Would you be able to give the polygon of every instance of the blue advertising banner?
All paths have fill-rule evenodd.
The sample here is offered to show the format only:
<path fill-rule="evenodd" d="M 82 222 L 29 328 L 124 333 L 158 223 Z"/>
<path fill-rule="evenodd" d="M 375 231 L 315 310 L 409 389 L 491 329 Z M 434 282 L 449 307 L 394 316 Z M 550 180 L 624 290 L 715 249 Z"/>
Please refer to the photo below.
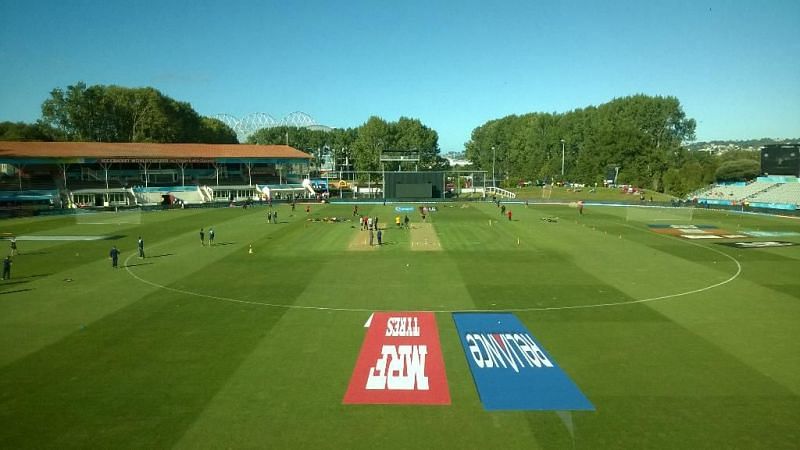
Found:
<path fill-rule="evenodd" d="M 704 204 L 721 205 L 731 205 L 733 204 L 731 200 L 728 200 L 710 199 L 703 198 L 699 200 L 700 205 L 701 204 L 706 203 Z"/>
<path fill-rule="evenodd" d="M 512 313 L 453 313 L 453 318 L 480 398 L 486 410 L 595 410 L 592 404 L 566 374 L 558 366 L 555 361 L 533 337 L 521 322 Z"/>
<path fill-rule="evenodd" d="M 749 202 L 749 207 L 760 208 L 774 209 L 787 210 L 795 210 L 797 209 L 795 204 L 787 203 L 781 203 L 759 202 Z"/>
<path fill-rule="evenodd" d="M 412 206 L 396 206 L 395 209 L 396 212 L 411 212 L 415 211 L 415 208 Z"/>

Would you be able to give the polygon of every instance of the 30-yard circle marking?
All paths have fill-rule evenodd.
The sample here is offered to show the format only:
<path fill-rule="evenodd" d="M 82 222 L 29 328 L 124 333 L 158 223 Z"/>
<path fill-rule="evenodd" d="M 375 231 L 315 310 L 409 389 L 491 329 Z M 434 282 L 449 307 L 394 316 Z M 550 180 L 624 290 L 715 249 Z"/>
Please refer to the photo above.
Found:
<path fill-rule="evenodd" d="M 651 302 L 686 296 L 703 292 L 722 286 L 738 278 L 742 271 L 741 263 L 732 256 L 719 250 L 692 242 L 685 243 L 709 250 L 721 255 L 733 261 L 737 269 L 733 275 L 723 281 L 700 288 L 678 293 L 614 303 L 602 303 L 582 305 L 553 306 L 549 307 L 513 308 L 484 309 L 480 308 L 434 309 L 426 310 L 426 312 L 447 313 L 462 311 L 483 312 L 501 311 L 516 312 L 554 311 L 562 310 L 587 309 L 620 306 Z M 292 305 L 250 301 L 201 293 L 165 286 L 145 279 L 132 272 L 128 266 L 128 261 L 135 255 L 131 253 L 125 261 L 125 269 L 132 277 L 143 283 L 168 291 L 186 295 L 234 303 L 290 309 L 328 311 L 353 312 L 374 312 L 376 309 L 317 306 L 311 305 Z M 678 239 L 673 237 L 663 236 L 667 238 Z"/>

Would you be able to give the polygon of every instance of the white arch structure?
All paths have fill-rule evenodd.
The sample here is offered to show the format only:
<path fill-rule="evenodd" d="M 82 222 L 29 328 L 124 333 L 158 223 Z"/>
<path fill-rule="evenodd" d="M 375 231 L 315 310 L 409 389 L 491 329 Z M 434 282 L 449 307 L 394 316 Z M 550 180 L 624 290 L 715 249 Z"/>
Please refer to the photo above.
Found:
<path fill-rule="evenodd" d="M 280 126 L 285 126 L 299 128 L 307 128 L 317 130 L 330 131 L 331 128 L 317 123 L 311 116 L 303 112 L 297 111 L 289 114 L 280 120 L 275 119 L 272 115 L 262 112 L 249 114 L 240 118 L 232 115 L 223 113 L 214 115 L 214 118 L 218 119 L 230 127 L 235 131 L 240 142 L 245 142 L 250 135 L 263 128 L 270 128 Z"/>

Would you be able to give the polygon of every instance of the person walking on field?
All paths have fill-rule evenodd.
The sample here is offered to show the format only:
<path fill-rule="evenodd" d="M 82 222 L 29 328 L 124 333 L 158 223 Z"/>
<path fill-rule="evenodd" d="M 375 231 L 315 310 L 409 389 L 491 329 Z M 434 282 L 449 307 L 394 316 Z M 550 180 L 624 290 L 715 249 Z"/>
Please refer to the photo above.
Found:
<path fill-rule="evenodd" d="M 117 268 L 118 266 L 118 261 L 119 253 L 120 253 L 116 246 L 112 246 L 112 250 L 111 248 L 109 255 L 112 262 L 112 268 Z"/>
<path fill-rule="evenodd" d="M 143 240 L 140 235 L 137 242 L 138 254 L 139 252 L 139 258 L 145 258 L 144 248 L 144 244 Z"/>
<path fill-rule="evenodd" d="M 507 214 L 509 222 L 510 221 L 512 220 L 512 211 L 510 210 L 508 210 Z"/>
<path fill-rule="evenodd" d="M 10 243 L 11 252 L 11 256 L 16 256 L 18 253 L 17 246 L 16 237 L 12 237 Z"/>
<path fill-rule="evenodd" d="M 6 256 L 4 260 L 3 261 L 3 273 L 2 278 L 3 280 L 10 279 L 11 277 L 11 268 L 12 262 L 10 256 Z"/>
<path fill-rule="evenodd" d="M 209 245 L 212 246 L 214 245 L 215 233 L 212 227 L 209 230 Z"/>
<path fill-rule="evenodd" d="M 205 246 L 205 233 L 203 229 L 204 228 L 201 228 L 199 233 L 201 244 L 201 246 Z"/>

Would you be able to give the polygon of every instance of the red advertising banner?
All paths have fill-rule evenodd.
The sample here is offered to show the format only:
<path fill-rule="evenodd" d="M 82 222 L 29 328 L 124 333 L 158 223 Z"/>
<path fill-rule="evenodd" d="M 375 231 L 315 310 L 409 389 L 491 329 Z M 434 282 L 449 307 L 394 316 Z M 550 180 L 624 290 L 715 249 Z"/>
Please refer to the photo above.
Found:
<path fill-rule="evenodd" d="M 381 312 L 374 313 L 346 392 L 343 400 L 344 404 L 451 404 L 450 396 L 434 313 L 427 312 Z"/>

